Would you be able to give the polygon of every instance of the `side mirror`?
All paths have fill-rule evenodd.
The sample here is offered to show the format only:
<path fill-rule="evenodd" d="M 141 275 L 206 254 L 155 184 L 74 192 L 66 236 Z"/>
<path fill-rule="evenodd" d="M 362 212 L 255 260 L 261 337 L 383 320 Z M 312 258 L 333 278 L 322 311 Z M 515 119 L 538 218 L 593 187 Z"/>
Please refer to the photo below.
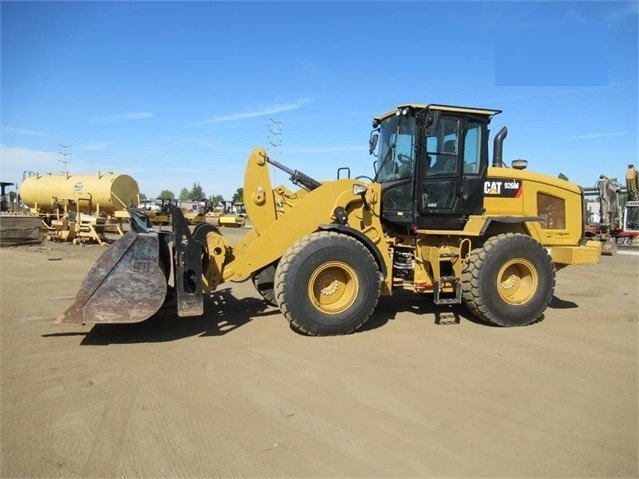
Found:
<path fill-rule="evenodd" d="M 376 149 L 379 137 L 379 134 L 376 132 L 372 132 L 369 141 L 369 154 L 374 154 L 375 149 Z"/>
<path fill-rule="evenodd" d="M 427 135 L 432 135 L 435 131 L 437 127 L 440 117 L 440 111 L 429 111 L 426 115 L 424 119 L 424 125 L 425 129 L 424 133 Z"/>

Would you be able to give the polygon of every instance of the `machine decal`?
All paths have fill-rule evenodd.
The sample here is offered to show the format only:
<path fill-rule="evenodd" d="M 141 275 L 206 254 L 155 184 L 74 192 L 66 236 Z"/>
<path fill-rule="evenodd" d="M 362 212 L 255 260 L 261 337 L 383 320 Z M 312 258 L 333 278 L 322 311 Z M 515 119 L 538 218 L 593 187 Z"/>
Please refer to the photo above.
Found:
<path fill-rule="evenodd" d="M 484 184 L 484 192 L 486 196 L 500 197 L 513 198 L 517 198 L 521 197 L 523 190 L 523 183 L 519 180 L 495 180 L 487 179 Z"/>

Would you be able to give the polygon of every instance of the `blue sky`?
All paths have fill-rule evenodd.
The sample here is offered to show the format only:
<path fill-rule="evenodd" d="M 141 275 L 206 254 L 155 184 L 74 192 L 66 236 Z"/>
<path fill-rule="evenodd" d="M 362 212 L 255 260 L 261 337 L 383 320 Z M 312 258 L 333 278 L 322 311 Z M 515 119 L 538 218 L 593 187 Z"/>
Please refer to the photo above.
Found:
<path fill-rule="evenodd" d="M 600 174 L 624 178 L 627 163 L 637 164 L 638 2 L 203 2 L 1 2 L 1 180 L 20 182 L 24 170 L 58 173 L 64 169 L 61 145 L 71 145 L 70 173 L 82 174 L 108 170 L 132 175 L 149 198 L 168 188 L 176 194 L 198 182 L 207 195 L 221 194 L 228 200 L 241 185 L 247 156 L 254 147 L 269 144 L 269 119 L 281 122 L 280 147 L 273 153 L 279 161 L 319 179 L 334 179 L 338 167 L 349 166 L 354 175 L 372 175 L 372 158 L 366 152 L 372 117 L 403 103 L 438 103 L 502 109 L 491 125 L 493 134 L 506 125 L 510 131 L 504 147 L 504 160 L 527 158 L 530 169 L 556 176 L 561 172 L 580 185 L 593 186 Z M 275 174 L 276 183 L 288 182 L 284 173 Z"/>

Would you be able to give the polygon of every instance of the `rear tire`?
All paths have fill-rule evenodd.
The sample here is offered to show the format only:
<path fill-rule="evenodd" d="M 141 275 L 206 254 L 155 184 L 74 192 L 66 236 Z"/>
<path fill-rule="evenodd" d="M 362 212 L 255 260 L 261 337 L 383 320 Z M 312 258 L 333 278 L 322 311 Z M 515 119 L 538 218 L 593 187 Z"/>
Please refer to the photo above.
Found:
<path fill-rule="evenodd" d="M 278 305 L 285 316 L 295 330 L 314 336 L 334 335 L 350 333 L 362 326 L 368 319 L 376 306 L 380 291 L 380 278 L 377 263 L 368 249 L 361 243 L 352 237 L 335 232 L 324 231 L 311 234 L 296 242 L 281 259 L 276 269 L 275 282 L 275 293 Z"/>
<path fill-rule="evenodd" d="M 555 285 L 555 269 L 549 254 L 540 243 L 527 235 L 508 233 L 490 238 L 483 247 L 471 251 L 470 258 L 462 276 L 462 298 L 468 309 L 480 319 L 496 325 L 505 327 L 524 326 L 535 322 L 541 317 L 552 297 Z"/>

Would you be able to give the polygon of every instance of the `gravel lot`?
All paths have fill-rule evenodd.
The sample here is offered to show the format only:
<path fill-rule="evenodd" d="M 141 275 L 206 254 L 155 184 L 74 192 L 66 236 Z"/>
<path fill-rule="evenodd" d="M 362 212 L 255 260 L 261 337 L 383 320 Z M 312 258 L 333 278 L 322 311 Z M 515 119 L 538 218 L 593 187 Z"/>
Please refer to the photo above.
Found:
<path fill-rule="evenodd" d="M 555 297 L 543 321 L 525 328 L 504 329 L 478 324 L 462 307 L 449 310 L 459 316 L 459 324 L 436 325 L 439 311 L 427 297 L 405 293 L 380 300 L 377 311 L 362 332 L 340 337 L 310 338 L 293 333 L 279 311 L 264 305 L 250 283 L 223 285 L 207 303 L 205 317 L 180 319 L 167 312 L 135 325 L 55 325 L 51 321 L 71 304 L 82 279 L 101 252 L 101 247 L 50 243 L 0 249 L 1 287 L 1 477 L 605 477 L 638 477 L 638 316 L 639 256 L 622 251 L 594 266 L 566 268 L 558 273 Z M 235 239 L 243 230 L 224 230 Z"/>

